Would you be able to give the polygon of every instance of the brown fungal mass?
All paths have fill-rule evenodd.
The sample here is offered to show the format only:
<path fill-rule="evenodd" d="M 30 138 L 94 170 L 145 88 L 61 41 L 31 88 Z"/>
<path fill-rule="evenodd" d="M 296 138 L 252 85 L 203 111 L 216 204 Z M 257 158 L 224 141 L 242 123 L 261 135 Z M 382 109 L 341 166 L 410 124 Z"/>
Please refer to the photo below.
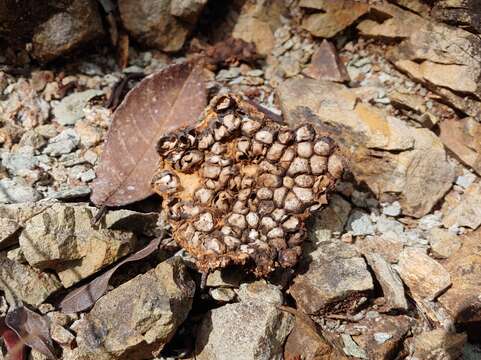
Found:
<path fill-rule="evenodd" d="M 172 227 L 175 240 L 195 257 L 199 270 L 205 272 L 232 264 L 253 263 L 255 273 L 259 276 L 267 275 L 278 266 L 293 267 L 301 254 L 301 245 L 305 235 L 304 221 L 312 213 L 327 204 L 327 194 L 342 173 L 342 161 L 331 138 L 319 135 L 308 123 L 292 129 L 271 119 L 251 104 L 234 95 L 215 98 L 206 110 L 203 120 L 195 127 L 174 132 L 160 139 L 158 149 L 161 159 L 159 168 L 152 181 L 153 189 L 164 198 L 163 204 Z"/>

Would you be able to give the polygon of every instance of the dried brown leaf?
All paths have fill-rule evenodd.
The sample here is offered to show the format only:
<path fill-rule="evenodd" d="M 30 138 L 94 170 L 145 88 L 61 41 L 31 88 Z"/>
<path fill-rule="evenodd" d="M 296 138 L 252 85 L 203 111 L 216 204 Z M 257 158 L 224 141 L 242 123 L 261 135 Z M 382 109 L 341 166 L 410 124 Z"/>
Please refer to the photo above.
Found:
<path fill-rule="evenodd" d="M 0 336 L 3 340 L 3 342 L 7 350 L 7 360 L 25 360 L 25 346 L 21 340 L 16 333 L 7 327 L 4 319 L 0 319 Z"/>
<path fill-rule="evenodd" d="M 8 313 L 5 319 L 5 324 L 19 336 L 23 343 L 48 357 L 50 359 L 55 359 L 53 343 L 50 334 L 50 329 L 48 320 L 44 317 L 25 307 L 19 307 Z"/>
<path fill-rule="evenodd" d="M 131 255 L 108 271 L 93 280 L 89 283 L 71 292 L 61 301 L 60 306 L 62 313 L 73 313 L 85 310 L 92 306 L 98 299 L 106 293 L 108 287 L 108 283 L 112 275 L 118 268 L 126 263 L 143 259 L 155 251 L 158 247 L 161 240 L 160 238 L 156 238 L 149 243 L 146 247 Z"/>
<path fill-rule="evenodd" d="M 114 113 L 112 122 L 97 171 L 97 179 L 93 182 L 91 201 L 98 205 L 120 206 L 144 199 L 153 193 L 149 182 L 155 171 L 159 157 L 156 151 L 156 143 L 161 136 L 175 129 L 193 124 L 206 106 L 207 98 L 205 86 L 202 75 L 203 67 L 190 62 L 180 64 L 172 65 L 155 74 L 148 76 L 129 92 L 124 100 Z"/>

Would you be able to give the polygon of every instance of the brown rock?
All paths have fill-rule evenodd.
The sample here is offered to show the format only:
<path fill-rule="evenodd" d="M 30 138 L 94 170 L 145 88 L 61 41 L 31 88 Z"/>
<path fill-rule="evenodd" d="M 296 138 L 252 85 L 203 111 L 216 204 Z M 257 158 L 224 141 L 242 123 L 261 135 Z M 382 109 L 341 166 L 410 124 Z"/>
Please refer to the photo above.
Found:
<path fill-rule="evenodd" d="M 341 82 L 345 82 L 350 80 L 347 70 L 345 66 L 340 59 L 337 53 L 335 46 L 327 40 L 324 40 L 316 51 L 312 57 L 311 62 L 303 72 L 306 75 L 314 79 Z"/>
<path fill-rule="evenodd" d="M 431 14 L 435 19 L 445 22 L 449 24 L 454 24 L 463 28 L 467 28 L 476 32 L 481 33 L 481 25 L 480 21 L 481 13 L 481 9 L 479 1 L 475 0 L 437 0 L 434 4 Z"/>
<path fill-rule="evenodd" d="M 469 166 L 481 176 L 481 144 L 479 141 L 481 134 L 481 125 L 474 119 L 469 117 L 459 120 L 453 119 L 446 119 L 440 123 L 440 134 L 439 136 L 444 145 L 464 163 Z"/>
<path fill-rule="evenodd" d="M 345 146 L 345 153 L 350 159 L 350 169 L 358 182 L 365 182 L 381 201 L 392 201 L 392 194 L 399 194 L 399 200 L 404 214 L 417 217 L 427 214 L 449 189 L 454 181 L 454 168 L 447 160 L 446 153 L 442 144 L 434 133 L 426 129 L 409 127 L 399 119 L 389 116 L 381 110 L 361 101 L 354 89 L 349 89 L 339 84 L 310 79 L 291 79 L 284 82 L 278 89 L 279 99 L 286 121 L 292 125 L 305 120 L 323 130 L 330 129 L 332 137 Z"/>
<path fill-rule="evenodd" d="M 481 301 L 479 297 L 481 286 L 481 231 L 478 230 L 463 237 L 461 248 L 444 262 L 444 266 L 450 274 L 452 285 L 438 300 L 453 318 L 458 322 L 463 323 L 473 321 L 481 321 Z"/>
<path fill-rule="evenodd" d="M 350 25 L 369 10 L 369 5 L 352 0 L 301 0 L 299 4 L 301 8 L 306 8 L 312 11 L 320 10 L 305 16 L 302 22 L 302 27 L 310 32 L 315 36 L 327 38 L 332 37 L 349 26 Z"/>
<path fill-rule="evenodd" d="M 103 31 L 102 23 L 98 9 L 98 4 L 92 0 L 73 0 L 65 11 L 59 12 L 52 16 L 46 21 L 38 26 L 32 40 L 33 50 L 32 55 L 37 59 L 44 61 L 48 61 L 65 54 L 82 45 L 84 45 L 102 35 Z"/>
<path fill-rule="evenodd" d="M 108 293 L 99 300 L 77 327 L 77 337 L 78 347 L 71 356 L 72 359 L 143 359 L 153 357 L 152 353 L 161 350 L 174 334 L 177 328 L 185 319 L 190 310 L 195 289 L 195 284 L 190 278 L 182 261 L 179 257 L 174 257 L 160 264 L 154 269 L 127 282 Z"/>
<path fill-rule="evenodd" d="M 120 15 L 124 26 L 138 41 L 148 46 L 159 48 L 164 51 L 172 52 L 180 50 L 184 43 L 205 3 L 205 1 L 196 1 L 146 0 L 137 1 L 135 0 L 119 0 L 119 7 Z"/>
<path fill-rule="evenodd" d="M 447 213 L 443 220 L 443 225 L 448 228 L 455 225 L 468 227 L 472 229 L 478 228 L 481 224 L 481 183 L 472 183 L 466 190 L 462 196 L 460 203 Z"/>
<path fill-rule="evenodd" d="M 437 258 L 443 259 L 448 258 L 454 253 L 459 250 L 461 246 L 461 242 L 458 236 L 444 229 L 440 228 L 434 228 L 430 230 L 428 237 L 431 247 L 431 251 L 433 256 Z"/>
<path fill-rule="evenodd" d="M 295 300 L 299 309 L 308 314 L 332 313 L 354 309 L 357 305 L 357 301 L 373 289 L 373 281 L 363 258 L 358 255 L 354 247 L 337 241 L 330 243 L 320 243 L 316 256 L 312 255 L 314 260 L 310 263 L 307 271 L 296 277 L 289 291 Z"/>
<path fill-rule="evenodd" d="M 337 194 L 334 194 L 330 197 L 328 206 L 320 212 L 318 216 L 315 219 L 316 223 L 316 227 L 324 229 L 328 229 L 334 232 L 342 232 L 347 221 L 349 214 L 351 211 L 351 204 L 347 201 L 341 196 Z"/>
<path fill-rule="evenodd" d="M 235 38 L 241 39 L 247 42 L 251 42 L 255 44 L 258 53 L 262 55 L 269 55 L 275 44 L 274 31 L 281 25 L 280 16 L 284 14 L 286 10 L 284 3 L 282 1 L 270 0 L 263 0 L 261 1 L 247 1 L 242 8 L 240 15 L 233 29 L 232 36 Z"/>
<path fill-rule="evenodd" d="M 358 250 L 365 255 L 371 253 L 376 253 L 381 255 L 385 259 L 392 264 L 397 263 L 400 255 L 404 247 L 404 243 L 399 239 L 399 235 L 392 232 L 388 232 L 377 236 L 372 236 L 360 237 L 356 239 L 355 245 Z"/>
<path fill-rule="evenodd" d="M 21 227 L 16 221 L 6 218 L 0 217 L 0 249 L 8 247 L 14 244 L 18 241 L 18 236 L 20 232 Z"/>
<path fill-rule="evenodd" d="M 368 263 L 375 275 L 381 286 L 386 303 L 387 310 L 408 310 L 408 305 L 404 290 L 403 284 L 397 273 L 393 270 L 388 262 L 381 256 L 379 254 L 373 253 L 367 254 L 366 252 L 365 256 Z"/>
<path fill-rule="evenodd" d="M 413 348 L 414 346 L 414 358 L 419 359 L 452 359 L 452 360 L 460 358 L 463 352 L 463 348 L 467 340 L 467 337 L 465 333 L 455 334 L 457 333 L 450 333 L 443 329 L 435 329 L 435 330 L 424 332 L 414 337 Z"/>
<path fill-rule="evenodd" d="M 400 254 L 399 265 L 399 274 L 412 293 L 413 297 L 422 298 L 429 300 L 433 300 L 437 297 L 451 285 L 451 280 L 449 272 L 439 263 L 426 254 L 421 249 L 413 248 L 407 248 Z"/>

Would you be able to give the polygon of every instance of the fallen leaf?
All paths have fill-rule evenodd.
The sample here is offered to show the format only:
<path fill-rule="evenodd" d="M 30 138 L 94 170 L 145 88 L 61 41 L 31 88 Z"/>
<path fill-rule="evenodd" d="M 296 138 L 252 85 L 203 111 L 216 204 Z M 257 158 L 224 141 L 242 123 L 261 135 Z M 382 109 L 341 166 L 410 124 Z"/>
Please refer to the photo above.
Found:
<path fill-rule="evenodd" d="M 114 272 L 121 266 L 129 262 L 141 260 L 149 255 L 157 249 L 161 240 L 160 238 L 156 238 L 149 243 L 146 247 L 131 255 L 108 271 L 93 280 L 89 283 L 71 292 L 61 301 L 60 306 L 62 312 L 68 314 L 82 311 L 87 309 L 93 305 L 98 299 L 106 293 L 109 281 Z"/>
<path fill-rule="evenodd" d="M 115 111 L 96 173 L 97 177 L 92 186 L 92 202 L 98 205 L 120 206 L 144 199 L 153 193 L 150 184 L 151 179 L 156 169 L 159 157 L 156 151 L 156 144 L 162 135 L 178 128 L 194 124 L 206 105 L 207 99 L 206 90 L 202 75 L 203 67 L 192 62 L 172 65 L 144 79 L 128 93 L 121 105 Z"/>
<path fill-rule="evenodd" d="M 0 319 L 0 336 L 3 340 L 3 344 L 4 343 L 7 350 L 7 360 L 25 360 L 25 346 L 21 340 L 14 331 L 8 328 L 5 323 L 5 319 Z"/>
<path fill-rule="evenodd" d="M 23 343 L 48 357 L 50 359 L 55 359 L 53 343 L 50 334 L 50 328 L 48 320 L 44 317 L 25 307 L 18 307 L 6 315 L 5 324 L 18 335 Z"/>

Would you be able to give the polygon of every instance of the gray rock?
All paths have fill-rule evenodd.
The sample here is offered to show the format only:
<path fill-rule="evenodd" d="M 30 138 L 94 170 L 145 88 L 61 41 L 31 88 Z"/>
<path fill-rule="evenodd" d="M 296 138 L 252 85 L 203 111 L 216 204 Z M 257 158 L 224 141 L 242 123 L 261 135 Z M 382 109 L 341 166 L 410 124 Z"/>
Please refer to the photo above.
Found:
<path fill-rule="evenodd" d="M 370 235 L 374 234 L 375 229 L 370 217 L 368 214 L 359 210 L 354 210 L 349 217 L 347 224 L 347 228 L 354 236 L 363 235 Z"/>
<path fill-rule="evenodd" d="M 63 154 L 67 154 L 73 151 L 78 145 L 80 141 L 79 135 L 77 134 L 75 130 L 71 129 L 66 129 L 56 136 L 50 139 L 48 144 L 43 151 L 43 153 L 49 155 L 54 156 L 58 156 Z"/>
<path fill-rule="evenodd" d="M 188 274 L 185 266 L 179 257 L 173 257 L 144 274 L 140 275 L 116 288 L 98 300 L 92 309 L 82 321 L 76 326 L 78 347 L 68 358 L 75 359 L 139 359 L 150 358 L 153 352 L 160 351 L 171 338 L 179 326 L 185 319 L 190 311 L 195 290 L 195 284 Z"/>
<path fill-rule="evenodd" d="M 214 300 L 221 302 L 230 302 L 235 299 L 236 295 L 235 291 L 232 289 L 228 288 L 224 288 L 218 287 L 220 288 L 215 288 L 209 289 L 209 293 Z"/>
<path fill-rule="evenodd" d="M 2 154 L 2 165 L 13 175 L 19 175 L 19 172 L 23 170 L 32 170 L 38 164 L 38 160 L 36 158 L 33 153 L 33 149 L 29 147 L 25 147 L 14 153 L 9 153 L 7 152 Z"/>
<path fill-rule="evenodd" d="M 278 305 L 282 305 L 283 301 L 283 295 L 281 291 L 278 287 L 263 280 L 261 280 L 251 283 L 242 283 L 238 291 L 238 296 L 243 302 L 254 301 L 258 301 Z"/>
<path fill-rule="evenodd" d="M 90 195 L 91 191 L 90 187 L 87 185 L 83 185 L 85 186 L 79 186 L 72 188 L 63 188 L 57 191 L 53 191 L 48 194 L 48 198 L 53 199 L 62 200 L 66 200 L 84 197 L 86 197 Z"/>
<path fill-rule="evenodd" d="M 465 171 L 463 175 L 457 177 L 455 183 L 465 189 L 469 187 L 476 179 L 477 178 L 476 175 L 467 171 Z"/>
<path fill-rule="evenodd" d="M 374 287 L 372 278 L 364 260 L 353 246 L 339 241 L 320 243 L 318 249 L 312 255 L 313 259 L 306 272 L 296 277 L 289 291 L 295 300 L 299 309 L 308 314 L 317 314 L 337 312 L 340 310 L 353 309 L 357 307 L 357 301 L 366 295 Z"/>
<path fill-rule="evenodd" d="M 404 232 L 404 225 L 398 221 L 390 218 L 388 218 L 384 215 L 381 215 L 377 220 L 376 224 L 376 228 L 377 232 L 381 234 L 388 233 L 394 233 L 398 235 L 402 235 Z"/>
<path fill-rule="evenodd" d="M 330 197 L 328 206 L 322 210 L 316 220 L 316 225 L 322 228 L 331 230 L 333 232 L 342 232 L 347 221 L 349 214 L 351 210 L 351 204 L 347 201 L 341 196 L 337 194 L 334 194 Z"/>
<path fill-rule="evenodd" d="M 102 221 L 108 229 L 117 230 L 122 230 L 131 231 L 137 234 L 142 234 L 148 236 L 154 236 L 158 233 L 157 222 L 159 218 L 159 213 L 142 213 L 126 209 L 119 209 L 121 210 L 108 211 Z"/>
<path fill-rule="evenodd" d="M 402 282 L 397 273 L 393 270 L 388 262 L 381 256 L 379 254 L 373 253 L 367 254 L 366 252 L 365 256 L 368 263 L 375 275 L 381 286 L 388 310 L 407 310 L 408 306 L 407 300 L 404 291 L 404 287 Z"/>
<path fill-rule="evenodd" d="M 401 213 L 401 207 L 399 202 L 397 201 L 394 202 L 389 204 L 385 204 L 383 207 L 382 211 L 384 215 L 395 217 L 399 216 Z"/>
<path fill-rule="evenodd" d="M 284 341 L 294 325 L 294 316 L 278 309 L 275 305 L 256 301 L 249 301 L 233 304 L 228 304 L 210 311 L 205 315 L 198 333 L 196 347 L 199 352 L 195 357 L 200 360 L 281 360 Z"/>
<path fill-rule="evenodd" d="M 61 288 L 60 282 L 52 275 L 38 271 L 27 265 L 20 264 L 7 258 L 6 253 L 0 253 L 0 288 L 5 294 L 7 300 L 10 305 L 18 304 L 21 301 L 34 306 L 38 306 L 50 295 Z"/>
<path fill-rule="evenodd" d="M 53 107 L 53 113 L 57 122 L 63 125 L 74 125 L 76 122 L 84 117 L 83 108 L 87 105 L 89 100 L 96 96 L 102 95 L 103 93 L 101 90 L 90 89 L 80 92 L 73 93 L 63 98 L 58 104 Z"/>
<path fill-rule="evenodd" d="M 57 272 L 64 286 L 68 287 L 85 278 L 132 251 L 136 243 L 136 238 L 132 232 L 96 228 L 90 223 L 93 217 L 92 208 L 84 205 L 74 205 L 57 203 L 27 221 L 23 230 L 20 235 L 19 242 L 24 255 L 30 265 L 42 269 L 46 268 L 53 269 Z"/>
<path fill-rule="evenodd" d="M 344 344 L 344 346 L 343 350 L 346 355 L 362 359 L 368 359 L 366 352 L 354 342 L 350 335 L 346 334 L 341 334 L 342 339 Z"/>
<path fill-rule="evenodd" d="M 42 198 L 41 196 L 35 189 L 28 185 L 24 179 L 17 177 L 13 178 L 5 178 L 0 180 L 0 203 L 8 204 L 15 203 L 19 203 L 34 202 Z"/>

